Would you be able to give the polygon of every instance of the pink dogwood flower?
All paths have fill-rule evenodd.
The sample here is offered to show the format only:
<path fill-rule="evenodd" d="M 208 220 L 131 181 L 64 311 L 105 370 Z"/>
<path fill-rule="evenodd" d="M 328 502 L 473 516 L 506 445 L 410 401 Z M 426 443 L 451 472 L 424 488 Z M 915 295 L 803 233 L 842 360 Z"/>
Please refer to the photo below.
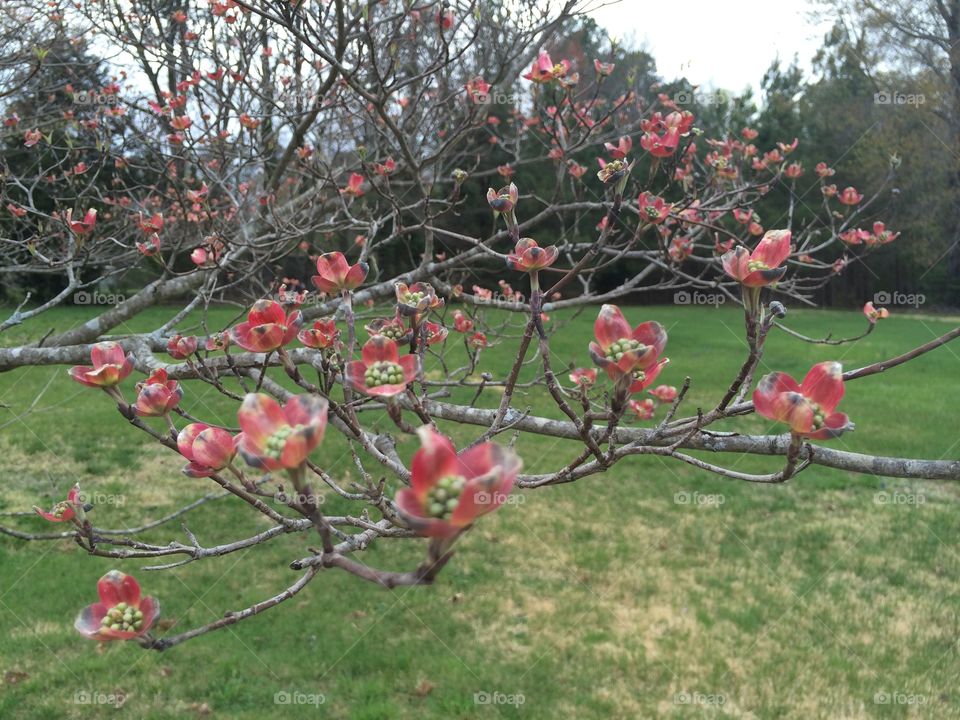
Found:
<path fill-rule="evenodd" d="M 888 309 L 883 307 L 875 308 L 873 302 L 871 301 L 865 304 L 863 308 L 864 315 L 871 323 L 875 323 L 879 320 L 888 318 L 890 314 Z"/>
<path fill-rule="evenodd" d="M 116 342 L 108 341 L 95 344 L 91 349 L 91 360 L 94 366 L 74 366 L 68 371 L 71 378 L 80 383 L 90 387 L 108 388 L 116 386 L 132 372 L 134 365 L 134 358 L 132 353 L 125 354 L 122 347 Z"/>
<path fill-rule="evenodd" d="M 844 394 L 842 365 L 838 362 L 828 361 L 814 365 L 800 385 L 787 373 L 775 372 L 767 375 L 762 378 L 753 394 L 754 408 L 758 414 L 772 420 L 788 423 L 793 434 L 812 439 L 828 439 L 836 437 L 853 427 L 846 414 L 834 411 Z"/>
<path fill-rule="evenodd" d="M 178 406 L 183 396 L 183 389 L 177 381 L 168 379 L 166 371 L 161 368 L 154 371 L 144 382 L 138 383 L 136 387 L 138 394 L 134 409 L 137 415 L 143 417 L 160 417 L 168 414 Z"/>
<path fill-rule="evenodd" d="M 331 295 L 346 290 L 353 290 L 360 286 L 366 278 L 369 268 L 368 264 L 364 262 L 359 262 L 351 266 L 342 252 L 331 252 L 320 256 L 317 260 L 317 269 L 318 275 L 312 277 L 311 281 L 318 290 Z"/>
<path fill-rule="evenodd" d="M 73 220 L 73 209 L 68 209 L 65 216 L 66 222 L 71 231 L 77 235 L 86 235 L 94 229 L 97 218 L 97 209 L 88 209 L 84 215 L 83 220 Z"/>
<path fill-rule="evenodd" d="M 594 326 L 596 342 L 591 342 L 589 348 L 591 357 L 597 365 L 606 371 L 611 380 L 619 384 L 630 381 L 630 392 L 638 392 L 654 380 L 667 360 L 660 358 L 667 341 L 667 332 L 657 321 L 647 321 L 633 329 L 617 306 L 606 304 L 601 308 Z"/>
<path fill-rule="evenodd" d="M 270 352 L 290 343 L 297 335 L 304 321 L 302 313 L 296 310 L 287 315 L 281 304 L 273 300 L 261 299 L 256 302 L 248 314 L 248 320 L 234 327 L 232 331 L 232 339 L 238 345 L 251 352 Z"/>
<path fill-rule="evenodd" d="M 76 509 L 82 505 L 81 493 L 79 485 L 75 484 L 68 493 L 67 500 L 56 503 L 49 512 L 45 511 L 35 505 L 33 509 L 38 515 L 51 522 L 68 522 L 77 516 Z"/>
<path fill-rule="evenodd" d="M 512 451 L 492 442 L 487 442 L 473 447 L 459 455 L 450 439 L 425 425 L 417 431 L 422 445 L 414 455 L 411 465 L 411 485 L 399 491 L 396 501 L 405 519 L 418 534 L 431 537 L 451 538 L 472 525 L 478 518 L 495 510 L 503 504 L 511 491 L 522 462 Z"/>
<path fill-rule="evenodd" d="M 596 382 L 598 372 L 596 368 L 577 368 L 570 373 L 569 377 L 570 381 L 576 385 L 589 387 L 593 386 Z"/>
<path fill-rule="evenodd" d="M 191 423 L 181 430 L 177 437 L 178 452 L 190 462 L 181 470 L 186 476 L 195 478 L 208 477 L 230 465 L 237 451 L 237 445 L 241 439 L 241 435 L 233 436 L 226 430 L 201 423 Z"/>
<path fill-rule="evenodd" d="M 541 248 L 533 238 L 521 238 L 517 243 L 512 253 L 507 256 L 507 263 L 512 269 L 523 272 L 537 271 L 550 266 L 556 261 L 560 250 L 555 246 Z"/>
<path fill-rule="evenodd" d="M 339 341 L 340 333 L 333 318 L 321 318 L 314 322 L 312 328 L 304 328 L 298 333 L 298 338 L 301 343 L 308 347 L 316 349 L 327 349 L 335 346 Z"/>
<path fill-rule="evenodd" d="M 238 413 L 238 421 L 243 433 L 238 445 L 238 450 L 248 465 L 270 471 L 282 468 L 293 471 L 303 465 L 309 455 L 323 439 L 328 419 L 328 401 L 315 395 L 295 395 L 282 406 L 270 396 L 264 394 L 250 393 L 245 398 Z"/>
<path fill-rule="evenodd" d="M 183 360 L 191 356 L 196 352 L 198 345 L 198 339 L 193 336 L 183 336 L 178 334 L 171 337 L 167 345 L 167 351 L 174 359 Z"/>
<path fill-rule="evenodd" d="M 675 386 L 660 385 L 652 390 L 647 391 L 662 403 L 669 403 L 674 401 L 679 393 Z"/>
<path fill-rule="evenodd" d="M 74 626 L 77 631 L 88 638 L 100 641 L 129 640 L 143 635 L 149 631 L 160 612 L 159 602 L 154 597 L 142 597 L 140 586 L 134 577 L 113 569 L 99 579 L 97 586 L 99 601 L 84 608 L 76 618 Z"/>
<path fill-rule="evenodd" d="M 723 255 L 721 259 L 724 270 L 728 275 L 747 287 L 762 287 L 777 281 L 783 276 L 787 268 L 783 264 L 790 252 L 791 233 L 787 230 L 771 230 L 766 233 L 752 253 L 745 247 L 739 246 Z"/>
<path fill-rule="evenodd" d="M 638 419 L 643 420 L 651 419 L 654 415 L 656 406 L 652 399 L 647 398 L 642 400 L 629 400 L 628 405 L 629 409 L 635 414 Z"/>
<path fill-rule="evenodd" d="M 407 386 L 415 380 L 420 367 L 419 358 L 414 354 L 399 355 L 397 343 L 382 335 L 374 335 L 364 345 L 361 351 L 362 360 L 350 361 L 346 368 L 346 380 L 357 390 L 368 395 L 379 397 L 391 397 L 404 392 Z"/>

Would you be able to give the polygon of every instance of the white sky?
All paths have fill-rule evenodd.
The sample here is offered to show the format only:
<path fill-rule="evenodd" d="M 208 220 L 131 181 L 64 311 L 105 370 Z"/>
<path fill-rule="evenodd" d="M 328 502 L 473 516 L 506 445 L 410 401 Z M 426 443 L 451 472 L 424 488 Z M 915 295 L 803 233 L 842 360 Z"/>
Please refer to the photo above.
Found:
<path fill-rule="evenodd" d="M 668 81 L 685 75 L 693 84 L 703 87 L 738 92 L 751 85 L 758 94 L 761 77 L 771 62 L 779 55 L 782 65 L 789 65 L 795 53 L 802 69 L 809 75 L 810 61 L 820 45 L 830 23 L 817 23 L 808 15 L 815 5 L 808 0 L 657 0 L 622 0 L 618 3 L 599 8 L 591 14 L 615 39 L 632 42 L 650 52 L 656 60 L 658 74 Z"/>

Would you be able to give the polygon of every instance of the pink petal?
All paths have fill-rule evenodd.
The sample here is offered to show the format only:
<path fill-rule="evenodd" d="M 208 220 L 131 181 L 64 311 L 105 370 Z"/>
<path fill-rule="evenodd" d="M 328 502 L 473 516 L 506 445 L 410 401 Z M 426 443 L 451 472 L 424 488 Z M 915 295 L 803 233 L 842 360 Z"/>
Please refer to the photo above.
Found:
<path fill-rule="evenodd" d="M 819 405 L 825 415 L 832 413 L 844 395 L 843 372 L 840 362 L 826 361 L 813 366 L 804 379 L 801 386 L 802 394 Z"/>
<path fill-rule="evenodd" d="M 787 230 L 772 230 L 767 232 L 751 255 L 752 260 L 761 262 L 769 268 L 775 268 L 779 266 L 786 260 L 790 253 L 791 232 Z"/>
<path fill-rule="evenodd" d="M 121 346 L 115 342 L 108 341 L 95 344 L 91 349 L 91 359 L 94 367 L 98 368 L 103 365 L 122 365 L 125 360 L 125 355 Z"/>
<path fill-rule="evenodd" d="M 801 388 L 792 377 L 782 372 L 774 372 L 763 377 L 753 394 L 753 399 L 755 411 L 762 416 L 772 420 L 783 420 L 776 414 L 777 410 L 775 404 L 780 394 L 788 392 L 799 393 Z"/>
<path fill-rule="evenodd" d="M 80 383 L 89 387 L 101 387 L 96 383 L 91 381 L 88 376 L 93 370 L 93 368 L 88 366 L 74 366 L 68 370 L 68 373 L 72 379 Z"/>
<path fill-rule="evenodd" d="M 845 413 L 833 413 L 826 418 L 822 427 L 815 432 L 807 433 L 805 436 L 811 439 L 831 439 L 839 436 L 845 432 L 855 429 Z"/>
<path fill-rule="evenodd" d="M 121 601 L 131 605 L 138 605 L 140 598 L 140 587 L 134 577 L 113 569 L 100 578 L 97 585 L 100 601 L 110 609 Z"/>
<path fill-rule="evenodd" d="M 618 340 L 631 337 L 632 329 L 617 306 L 605 304 L 600 311 L 594 325 L 595 336 L 600 346 L 605 349 Z"/>
<path fill-rule="evenodd" d="M 361 285 L 366 278 L 368 271 L 368 265 L 365 263 L 358 263 L 351 267 L 346 275 L 343 282 L 344 287 L 348 289 L 355 289 Z"/>
<path fill-rule="evenodd" d="M 339 285 L 332 281 L 325 278 L 325 277 L 317 275 L 311 277 L 311 281 L 316 288 L 321 292 L 328 294 L 336 294 L 339 289 Z"/>
<path fill-rule="evenodd" d="M 396 343 L 392 340 L 382 335 L 374 335 L 365 343 L 362 349 L 362 357 L 364 364 L 368 367 L 379 361 L 398 362 L 399 355 Z"/>
<path fill-rule="evenodd" d="M 721 259 L 722 265 L 725 273 L 734 279 L 740 281 L 747 276 L 748 272 L 747 267 L 750 257 L 749 252 L 744 246 L 738 246 L 724 254 Z"/>
<path fill-rule="evenodd" d="M 177 439 L 178 450 L 182 456 L 189 460 L 194 460 L 193 448 L 193 444 L 197 436 L 203 431 L 210 427 L 203 423 L 191 423 L 184 427 L 179 433 Z"/>
<path fill-rule="evenodd" d="M 653 321 L 649 321 L 639 324 L 632 334 L 632 339 L 640 342 L 644 345 L 654 349 L 653 353 L 654 357 L 659 356 L 663 351 L 668 340 L 666 331 L 660 323 Z"/>
<path fill-rule="evenodd" d="M 345 380 L 356 389 L 362 392 L 366 393 L 368 389 L 365 384 L 365 377 L 366 365 L 361 361 L 352 361 L 346 364 L 345 373 Z"/>
<path fill-rule="evenodd" d="M 446 436 L 425 425 L 418 429 L 417 433 L 420 439 L 421 447 L 414 455 L 411 466 L 411 486 L 418 500 L 422 502 L 431 488 L 435 486 L 438 481 L 445 476 L 457 474 L 459 467 L 455 448 L 451 440 Z"/>
<path fill-rule="evenodd" d="M 287 424 L 285 415 L 276 400 L 269 396 L 261 393 L 251 393 L 246 395 L 238 413 L 238 422 L 245 436 L 245 444 L 252 448 L 261 448 L 267 439 L 281 427 Z"/>
<path fill-rule="evenodd" d="M 286 315 L 281 304 L 275 301 L 266 299 L 261 299 L 256 302 L 248 314 L 248 321 L 251 326 L 266 324 L 284 324 L 286 319 Z"/>
<path fill-rule="evenodd" d="M 282 345 L 286 329 L 284 325 L 272 324 L 251 325 L 250 323 L 240 323 L 234 328 L 233 335 L 235 342 L 243 348 L 252 352 L 268 352 L 276 349 Z"/>
<path fill-rule="evenodd" d="M 398 363 L 403 370 L 404 378 L 408 384 L 415 380 L 420 368 L 420 360 L 418 356 L 411 354 L 407 354 L 399 358 Z"/>
<path fill-rule="evenodd" d="M 109 608 L 103 602 L 98 602 L 85 607 L 80 612 L 75 620 L 74 626 L 76 630 L 88 638 L 95 639 L 102 627 L 102 620 Z"/>
<path fill-rule="evenodd" d="M 218 470 L 227 466 L 235 453 L 233 438 L 229 432 L 220 428 L 210 427 L 197 434 L 192 446 L 193 458 L 196 463 Z"/>

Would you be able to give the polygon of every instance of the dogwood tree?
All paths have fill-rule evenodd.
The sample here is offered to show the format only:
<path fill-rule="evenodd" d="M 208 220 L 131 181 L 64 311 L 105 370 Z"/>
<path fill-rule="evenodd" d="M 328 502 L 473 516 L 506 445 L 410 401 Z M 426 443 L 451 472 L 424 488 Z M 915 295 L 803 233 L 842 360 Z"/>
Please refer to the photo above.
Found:
<path fill-rule="evenodd" d="M 834 346 L 858 338 L 806 338 L 789 327 L 788 307 L 810 303 L 814 290 L 899 235 L 881 222 L 864 223 L 866 208 L 882 206 L 887 185 L 870 198 L 845 185 L 825 162 L 808 169 L 791 160 L 797 140 L 757 148 L 749 126 L 722 137 L 705 137 L 679 100 L 646 86 L 608 93 L 615 57 L 550 57 L 581 8 L 575 0 L 564 3 L 273 1 L 17 3 L 6 19 L 99 50 L 113 70 L 101 85 L 46 88 L 64 103 L 58 113 L 6 114 L 2 137 L 19 159 L 1 186 L 7 218 L 0 248 L 5 274 L 62 277 L 63 287 L 38 303 L 26 295 L 0 327 L 41 326 L 42 313 L 85 294 L 143 277 L 142 287 L 77 327 L 0 350 L 0 370 L 59 364 L 99 402 L 115 403 L 118 422 L 170 449 L 170 472 L 194 477 L 199 497 L 213 486 L 271 521 L 267 529 L 214 546 L 191 534 L 161 545 L 142 540 L 138 529 L 104 528 L 77 486 L 40 516 L 67 529 L 39 534 L 5 527 L 2 532 L 27 540 L 73 537 L 87 553 L 159 570 L 236 552 L 290 533 L 304 534 L 304 557 L 290 559 L 298 579 L 275 595 L 199 627 L 163 637 L 154 634 L 160 605 L 131 575 L 113 570 L 98 583 L 99 600 L 80 612 L 75 627 L 96 640 L 131 639 L 159 651 L 260 613 L 296 595 L 321 573 L 340 570 L 385 588 L 433 583 L 465 533 L 518 488 L 531 489 L 588 479 L 638 455 L 653 455 L 738 481 L 781 484 L 815 465 L 905 478 L 960 479 L 958 461 L 870 456 L 831 448 L 830 440 L 854 428 L 841 406 L 847 385 L 903 364 L 957 337 L 959 328 L 905 354 L 848 370 L 835 361 Z M 725 392 L 707 407 L 690 407 L 686 396 L 696 377 L 664 385 L 668 336 L 654 308 L 623 304 L 660 291 L 713 294 L 743 304 L 745 353 Z M 766 227 L 752 208 L 775 185 L 791 189 L 804 176 L 820 186 L 818 221 L 796 226 L 792 212 Z M 757 377 L 767 337 L 779 331 L 823 347 L 822 359 L 799 381 L 779 371 Z M 426 536 L 425 560 L 413 569 L 377 569 L 356 559 L 372 543 Z M 548 472 L 525 474 L 512 440 L 520 433 L 565 439 L 563 456 Z M 550 341 L 568 331 L 567 308 L 595 314 L 594 339 L 584 339 L 582 368 L 555 356 Z M 332 432 L 345 437 L 363 481 L 348 486 L 324 467 L 324 437 Z M 204 384 L 236 402 L 237 427 L 217 425 L 191 400 Z M 780 434 L 762 435 L 718 430 L 753 412 L 780 424 Z M 752 475 L 724 466 L 727 453 L 769 456 L 770 472 Z M 168 318 L 150 333 L 126 333 L 125 322 L 157 306 Z M 322 511 L 324 491 L 349 501 L 356 510 L 336 517 Z M 418 434 L 421 448 L 407 458 L 394 447 L 396 433 Z M 492 346 L 512 359 L 509 373 L 493 373 L 486 364 Z M 217 324 L 208 310 L 222 304 L 243 306 L 235 321 Z M 443 429 L 457 425 L 476 431 L 459 451 Z M 24 86 L 47 73 L 39 43 L 36 68 L 15 80 Z M 294 256 L 309 257 L 309 277 L 283 271 Z M 555 412 L 532 414 L 526 396 L 547 397 Z M 866 303 L 864 335 L 888 312 Z M 369 417 L 386 410 L 393 434 L 376 429 Z M 685 377 L 683 357 L 672 358 L 677 377 Z"/>

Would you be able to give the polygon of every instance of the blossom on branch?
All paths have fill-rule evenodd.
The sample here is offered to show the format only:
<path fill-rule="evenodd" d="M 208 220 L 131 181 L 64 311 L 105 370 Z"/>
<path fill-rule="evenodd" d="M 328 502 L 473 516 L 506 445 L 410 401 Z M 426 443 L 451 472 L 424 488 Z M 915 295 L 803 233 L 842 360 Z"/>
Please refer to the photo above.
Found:
<path fill-rule="evenodd" d="M 523 272 L 529 272 L 539 270 L 551 266 L 557 259 L 560 250 L 555 246 L 541 248 L 533 238 L 521 238 L 517 243 L 512 253 L 507 256 L 507 263 L 512 269 Z"/>
<path fill-rule="evenodd" d="M 132 353 L 125 354 L 122 347 L 116 342 L 108 341 L 95 344 L 91 349 L 91 360 L 94 366 L 73 366 L 68 372 L 72 379 L 90 387 L 97 387 L 104 388 L 116 386 L 132 372 L 134 365 L 134 358 Z"/>
<path fill-rule="evenodd" d="M 178 452 L 190 462 L 181 471 L 190 478 L 208 477 L 230 465 L 237 451 L 237 445 L 242 435 L 234 437 L 228 431 L 202 423 L 191 423 L 181 430 L 177 438 Z"/>
<path fill-rule="evenodd" d="M 406 520 L 417 533 L 425 536 L 451 538 L 474 523 L 477 518 L 495 510 L 504 503 L 510 493 L 522 463 L 518 456 L 512 451 L 492 442 L 486 442 L 469 449 L 459 456 L 449 438 L 427 426 L 418 429 L 421 446 L 414 456 L 411 466 L 411 485 L 398 491 L 396 501 Z"/>
<path fill-rule="evenodd" d="M 297 335 L 304 321 L 302 313 L 296 310 L 287 315 L 281 304 L 273 300 L 261 299 L 256 302 L 248 314 L 248 320 L 234 327 L 231 334 L 234 342 L 246 350 L 253 352 L 270 352 L 290 343 Z"/>
<path fill-rule="evenodd" d="M 56 503 L 49 512 L 45 511 L 35 505 L 33 509 L 38 515 L 51 522 L 67 522 L 76 517 L 76 509 L 82 505 L 79 485 L 75 484 L 69 492 L 66 500 Z"/>
<path fill-rule="evenodd" d="M 83 609 L 75 620 L 74 628 L 86 637 L 100 641 L 125 640 L 136 638 L 148 632 L 159 614 L 159 603 L 154 597 L 141 597 L 141 589 L 134 577 L 113 569 L 99 579 L 97 586 L 99 601 Z"/>
<path fill-rule="evenodd" d="M 198 345 L 198 339 L 193 336 L 183 336 L 178 334 L 171 337 L 167 345 L 167 352 L 173 358 L 179 360 L 183 360 L 191 356 L 196 352 Z"/>
<path fill-rule="evenodd" d="M 73 220 L 73 209 L 68 209 L 65 216 L 66 222 L 71 231 L 77 235 L 83 236 L 91 232 L 95 226 L 97 218 L 97 209 L 88 209 L 84 215 L 82 220 Z"/>
<path fill-rule="evenodd" d="M 752 253 L 742 245 L 724 254 L 721 259 L 724 271 L 731 277 L 747 287 L 762 287 L 777 281 L 785 274 L 787 268 L 783 264 L 790 254 L 791 232 L 787 230 L 771 230 L 766 233 Z"/>
<path fill-rule="evenodd" d="M 320 256 L 317 260 L 317 269 L 318 275 L 312 276 L 311 281 L 318 290 L 331 295 L 346 290 L 353 290 L 360 286 L 366 278 L 369 267 L 364 261 L 351 266 L 342 252 L 331 252 Z"/>
<path fill-rule="evenodd" d="M 774 372 L 763 377 L 753 394 L 754 408 L 758 414 L 772 420 L 789 423 L 792 434 L 812 439 L 828 439 L 836 437 L 854 427 L 845 413 L 834 412 L 844 393 L 842 365 L 838 362 L 828 361 L 814 365 L 799 385 L 791 376 L 781 372 Z"/>
<path fill-rule="evenodd" d="M 327 349 L 339 344 L 340 332 L 333 317 L 329 318 L 321 318 L 314 322 L 312 328 L 304 328 L 299 332 L 297 337 L 302 344 L 308 347 L 316 349 Z"/>
<path fill-rule="evenodd" d="M 592 368 L 577 368 L 570 373 L 569 376 L 570 381 L 576 385 L 580 386 L 591 387 L 596 383 L 598 369 Z"/>
<path fill-rule="evenodd" d="M 611 380 L 619 384 L 630 381 L 629 392 L 638 392 L 653 382 L 668 360 L 659 358 L 667 343 L 667 332 L 657 321 L 649 321 L 632 328 L 616 305 L 604 304 L 601 309 L 594 326 L 596 342 L 590 342 L 589 352 L 595 363 L 606 371 Z"/>
<path fill-rule="evenodd" d="M 137 415 L 143 417 L 160 417 L 168 414 L 177 407 L 183 396 L 183 390 L 178 381 L 169 379 L 165 370 L 161 368 L 156 370 L 144 381 L 136 385 L 138 395 L 134 408 Z"/>
<path fill-rule="evenodd" d="M 282 406 L 270 396 L 260 393 L 251 393 L 246 395 L 238 413 L 238 422 L 243 432 L 238 445 L 239 452 L 250 466 L 270 471 L 282 468 L 293 470 L 303 465 L 309 455 L 323 439 L 328 420 L 328 401 L 317 396 L 304 394 L 293 397 Z"/>
<path fill-rule="evenodd" d="M 407 385 L 414 381 L 420 368 L 419 358 L 414 354 L 399 355 L 396 342 L 382 335 L 374 335 L 364 345 L 361 352 L 362 360 L 352 361 L 346 365 L 346 380 L 357 390 L 371 396 L 392 397 L 405 391 Z"/>
<path fill-rule="evenodd" d="M 863 312 L 864 314 L 871 324 L 875 324 L 879 320 L 888 318 L 890 314 L 888 309 L 883 307 L 875 308 L 872 301 L 866 303 L 863 308 Z"/>

